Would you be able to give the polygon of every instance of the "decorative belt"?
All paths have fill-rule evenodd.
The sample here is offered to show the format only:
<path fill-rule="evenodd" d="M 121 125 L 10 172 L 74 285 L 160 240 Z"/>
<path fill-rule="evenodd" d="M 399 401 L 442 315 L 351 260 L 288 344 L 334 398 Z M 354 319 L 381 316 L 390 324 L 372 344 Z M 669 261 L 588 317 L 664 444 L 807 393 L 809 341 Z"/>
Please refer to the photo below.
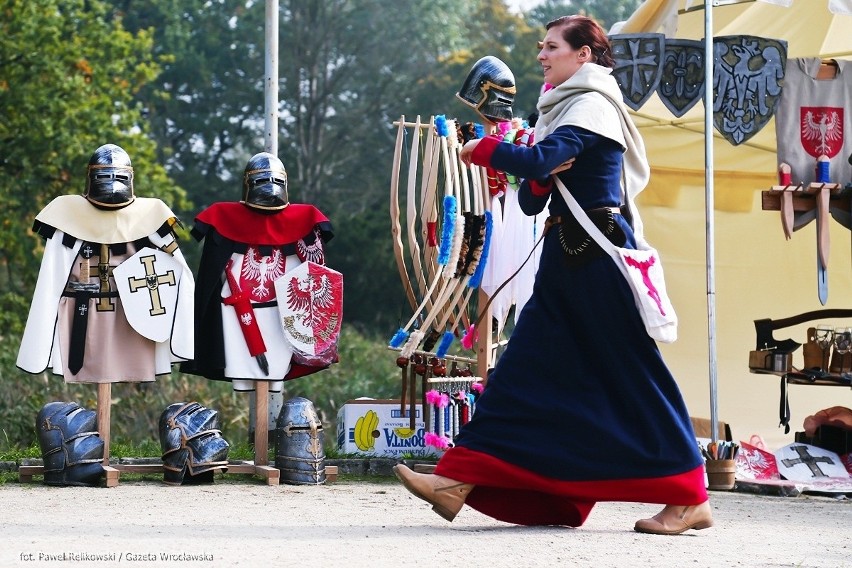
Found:
<path fill-rule="evenodd" d="M 614 214 L 623 215 L 621 207 L 600 207 L 586 210 L 587 214 L 592 214 L 596 212 L 608 212 Z M 559 224 L 568 219 L 562 216 L 556 215 L 550 215 L 545 222 L 545 226 L 548 227 Z"/>
<path fill-rule="evenodd" d="M 549 216 L 546 222 L 545 229 L 557 224 L 559 241 L 572 266 L 600 256 L 604 253 L 579 224 L 572 215 L 565 216 Z M 609 239 L 617 238 L 617 234 L 621 232 L 614 219 L 615 215 L 623 215 L 620 207 L 600 207 L 586 210 L 586 212 L 593 223 L 599 227 L 604 235 Z M 617 245 L 624 244 L 613 241 Z"/>

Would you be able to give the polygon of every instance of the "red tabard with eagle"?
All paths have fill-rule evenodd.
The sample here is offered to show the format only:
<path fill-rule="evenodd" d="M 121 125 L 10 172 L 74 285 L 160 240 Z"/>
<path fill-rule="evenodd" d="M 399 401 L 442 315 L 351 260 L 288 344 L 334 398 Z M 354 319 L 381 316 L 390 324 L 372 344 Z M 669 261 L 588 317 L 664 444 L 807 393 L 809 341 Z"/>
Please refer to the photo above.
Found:
<path fill-rule="evenodd" d="M 197 216 L 193 234 L 199 240 L 205 240 L 198 276 L 199 285 L 196 296 L 196 334 L 198 350 L 196 360 L 182 367 L 184 371 L 214 379 L 232 381 L 234 390 L 243 391 L 254 390 L 256 380 L 268 381 L 271 392 L 281 391 L 283 381 L 322 370 L 337 361 L 336 334 L 319 359 L 314 351 L 306 353 L 285 334 L 279 307 L 287 309 L 288 298 L 276 292 L 276 281 L 289 282 L 287 274 L 305 263 L 322 267 L 325 262 L 323 246 L 333 235 L 330 221 L 318 210 L 311 205 L 295 204 L 272 214 L 259 212 L 236 202 L 213 203 Z M 333 301 L 319 297 L 289 300 L 291 304 L 333 313 L 339 329 L 342 310 L 342 285 Z M 268 364 L 268 375 L 258 361 L 257 354 L 262 354 Z M 259 331 L 259 336 L 244 332 L 249 325 Z M 302 329 L 303 335 L 313 332 Z"/>

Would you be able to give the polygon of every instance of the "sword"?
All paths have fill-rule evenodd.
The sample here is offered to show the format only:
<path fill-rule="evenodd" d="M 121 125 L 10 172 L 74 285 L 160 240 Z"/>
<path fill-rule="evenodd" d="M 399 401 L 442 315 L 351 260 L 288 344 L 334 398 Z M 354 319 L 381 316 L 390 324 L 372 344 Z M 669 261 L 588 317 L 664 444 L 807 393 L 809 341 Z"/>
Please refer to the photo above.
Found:
<path fill-rule="evenodd" d="M 254 314 L 249 295 L 241 291 L 238 283 L 231 271 L 233 263 L 232 258 L 226 265 L 225 272 L 231 292 L 230 296 L 223 299 L 223 303 L 234 307 L 240 327 L 250 354 L 254 356 L 265 375 L 269 374 L 268 362 L 265 356 L 266 347 Z"/>
<path fill-rule="evenodd" d="M 822 184 L 817 191 L 816 196 L 817 272 L 818 298 L 823 306 L 827 303 L 828 295 L 827 268 L 829 256 L 829 229 L 828 225 L 830 196 L 829 189 L 826 185 L 829 181 L 827 171 L 827 157 L 821 155 L 818 162 L 818 171 L 817 182 Z"/>

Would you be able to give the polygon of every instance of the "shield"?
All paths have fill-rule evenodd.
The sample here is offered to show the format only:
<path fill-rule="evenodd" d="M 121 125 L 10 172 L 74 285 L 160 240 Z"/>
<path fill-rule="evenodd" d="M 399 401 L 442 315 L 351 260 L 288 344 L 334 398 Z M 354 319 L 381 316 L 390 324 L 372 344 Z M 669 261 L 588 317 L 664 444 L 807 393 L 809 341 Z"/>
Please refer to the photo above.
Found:
<path fill-rule="evenodd" d="M 746 141 L 759 132 L 773 116 L 781 93 L 785 73 L 787 45 L 785 41 L 746 35 L 714 37 L 714 94 L 713 117 L 714 126 L 732 145 L 738 145 Z"/>
<path fill-rule="evenodd" d="M 325 353 L 337 346 L 342 320 L 342 307 L 343 281 L 342 274 L 319 264 L 308 261 L 291 270 L 275 281 L 275 287 L 281 324 L 286 338 L 296 352 L 311 357 Z"/>
<path fill-rule="evenodd" d="M 822 155 L 832 158 L 837 155 L 843 146 L 844 138 L 844 107 L 810 106 L 801 106 L 800 111 L 800 129 L 802 146 L 809 155 L 816 158 Z"/>
<path fill-rule="evenodd" d="M 651 33 L 649 34 L 618 34 L 610 36 L 613 57 L 615 62 L 612 73 L 621 90 L 625 104 L 634 111 L 639 109 L 651 96 L 657 88 L 660 81 L 665 38 L 663 34 Z"/>
<path fill-rule="evenodd" d="M 171 336 L 178 295 L 178 286 L 183 270 L 180 264 L 170 255 L 160 250 L 146 247 L 136 252 L 113 270 L 113 275 L 126 318 L 135 331 L 144 337 L 156 342 L 164 342 Z"/>
<path fill-rule="evenodd" d="M 775 452 L 779 473 L 787 479 L 792 481 L 809 482 L 824 480 L 828 478 L 834 478 L 849 479 L 849 474 L 837 454 L 828 450 L 812 445 L 794 443 L 783 447 Z"/>
<path fill-rule="evenodd" d="M 695 105 L 703 96 L 704 84 L 704 47 L 702 42 L 694 40 L 678 39 L 665 39 L 661 76 L 657 92 L 664 105 L 677 117 L 681 117 Z"/>

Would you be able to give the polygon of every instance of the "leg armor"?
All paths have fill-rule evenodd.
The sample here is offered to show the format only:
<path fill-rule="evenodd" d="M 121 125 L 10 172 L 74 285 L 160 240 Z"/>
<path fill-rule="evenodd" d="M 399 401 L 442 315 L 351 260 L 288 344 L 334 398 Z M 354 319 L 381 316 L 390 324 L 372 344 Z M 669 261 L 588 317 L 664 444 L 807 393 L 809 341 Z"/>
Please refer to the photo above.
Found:
<path fill-rule="evenodd" d="M 38 413 L 36 424 L 44 465 L 44 483 L 49 485 L 98 486 L 103 473 L 102 461 L 104 454 L 104 444 L 97 431 L 97 416 L 95 412 L 82 408 L 74 402 L 57 402 L 47 403 Z"/>
<path fill-rule="evenodd" d="M 195 402 L 171 404 L 160 416 L 159 429 L 164 469 L 164 482 L 171 485 L 178 485 L 213 481 L 212 474 L 217 470 L 227 470 L 227 457 L 230 447 L 218 428 L 218 413 Z"/>

